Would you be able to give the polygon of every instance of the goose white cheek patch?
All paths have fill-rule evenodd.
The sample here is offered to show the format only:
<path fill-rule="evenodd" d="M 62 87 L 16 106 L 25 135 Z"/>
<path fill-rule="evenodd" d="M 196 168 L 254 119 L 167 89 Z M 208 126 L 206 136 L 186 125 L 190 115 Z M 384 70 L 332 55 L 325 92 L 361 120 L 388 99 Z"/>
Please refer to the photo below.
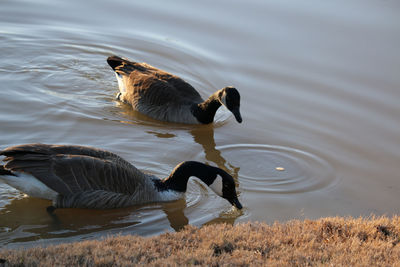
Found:
<path fill-rule="evenodd" d="M 217 176 L 213 183 L 208 186 L 218 195 L 222 197 L 223 193 L 222 190 L 223 186 L 222 177 L 218 175 Z"/>

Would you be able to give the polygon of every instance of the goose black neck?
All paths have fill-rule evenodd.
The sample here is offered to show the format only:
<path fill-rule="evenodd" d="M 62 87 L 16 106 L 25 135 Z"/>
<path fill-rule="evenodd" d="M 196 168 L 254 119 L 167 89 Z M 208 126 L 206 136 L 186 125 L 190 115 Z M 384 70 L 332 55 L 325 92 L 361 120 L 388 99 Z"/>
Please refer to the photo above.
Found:
<path fill-rule="evenodd" d="M 161 188 L 165 190 L 172 190 L 180 192 L 186 192 L 187 186 L 188 181 L 191 176 L 195 176 L 204 182 L 205 184 L 210 185 L 214 180 L 218 172 L 218 168 L 206 165 L 202 163 L 194 161 L 185 161 L 176 166 L 168 177 L 161 181 Z"/>
<path fill-rule="evenodd" d="M 192 107 L 192 112 L 194 116 L 198 119 L 198 121 L 204 124 L 208 124 L 213 122 L 216 112 L 221 105 L 221 104 L 218 98 L 219 91 L 217 91 L 217 92 L 210 96 L 208 99 L 203 102 L 198 104 L 194 104 Z"/>

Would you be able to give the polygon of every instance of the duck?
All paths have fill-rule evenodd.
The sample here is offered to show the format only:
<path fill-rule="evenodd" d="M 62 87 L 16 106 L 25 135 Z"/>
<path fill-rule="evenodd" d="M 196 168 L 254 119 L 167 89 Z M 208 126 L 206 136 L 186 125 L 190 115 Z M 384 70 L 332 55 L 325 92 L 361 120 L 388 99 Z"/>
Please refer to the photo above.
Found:
<path fill-rule="evenodd" d="M 154 67 L 146 63 L 142 63 L 134 62 L 114 55 L 107 58 L 107 62 L 114 71 L 118 82 L 119 92 L 116 98 L 122 102 L 131 105 L 133 109 L 154 119 L 169 122 L 191 124 L 209 124 L 213 122 L 215 114 L 221 105 L 225 106 L 234 116 L 238 123 L 242 123 L 242 117 L 240 111 L 240 95 L 237 89 L 232 86 L 228 86 L 221 89 L 212 94 L 208 99 L 204 100 L 193 86 L 177 76 Z"/>
<path fill-rule="evenodd" d="M 185 161 L 178 164 L 167 177 L 162 179 L 150 174 L 144 173 L 123 158 L 111 152 L 93 147 L 73 145 L 60 145 L 35 143 L 7 147 L 0 151 L 0 156 L 4 156 L 3 160 L 4 164 L 0 166 L 0 180 L 32 197 L 52 200 L 52 205 L 47 207 L 47 211 L 51 213 L 58 208 L 111 209 L 157 202 L 164 202 L 177 200 L 183 197 L 186 191 L 189 178 L 193 176 L 198 178 L 219 196 L 225 199 L 232 205 L 238 209 L 242 209 L 241 203 L 239 202 L 233 177 L 222 169 L 204 164 L 196 161 Z"/>

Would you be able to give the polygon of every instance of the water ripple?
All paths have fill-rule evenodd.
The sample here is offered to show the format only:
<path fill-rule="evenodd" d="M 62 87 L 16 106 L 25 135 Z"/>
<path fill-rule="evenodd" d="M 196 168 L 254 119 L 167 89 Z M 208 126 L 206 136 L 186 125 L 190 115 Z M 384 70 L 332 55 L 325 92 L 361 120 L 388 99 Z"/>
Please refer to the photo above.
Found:
<path fill-rule="evenodd" d="M 248 191 L 269 193 L 282 194 L 301 193 L 321 189 L 326 187 L 332 183 L 335 178 L 333 168 L 324 160 L 317 156 L 307 152 L 292 148 L 280 146 L 276 146 L 257 144 L 236 144 L 217 147 L 221 152 L 230 162 L 236 166 L 240 166 L 239 179 L 240 189 Z"/>

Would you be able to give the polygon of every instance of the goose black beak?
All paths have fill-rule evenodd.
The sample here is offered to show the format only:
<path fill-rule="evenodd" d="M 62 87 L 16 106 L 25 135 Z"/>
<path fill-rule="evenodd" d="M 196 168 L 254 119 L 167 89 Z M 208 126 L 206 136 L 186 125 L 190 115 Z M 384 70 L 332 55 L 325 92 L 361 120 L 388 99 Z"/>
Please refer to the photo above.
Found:
<path fill-rule="evenodd" d="M 230 199 L 231 204 L 237 208 L 238 209 L 242 209 L 243 207 L 239 201 L 237 197 L 235 198 L 231 200 Z"/>
<path fill-rule="evenodd" d="M 232 109 L 231 111 L 235 117 L 238 123 L 241 123 L 242 122 L 242 118 L 240 113 L 239 108 L 234 108 L 236 109 Z"/>

